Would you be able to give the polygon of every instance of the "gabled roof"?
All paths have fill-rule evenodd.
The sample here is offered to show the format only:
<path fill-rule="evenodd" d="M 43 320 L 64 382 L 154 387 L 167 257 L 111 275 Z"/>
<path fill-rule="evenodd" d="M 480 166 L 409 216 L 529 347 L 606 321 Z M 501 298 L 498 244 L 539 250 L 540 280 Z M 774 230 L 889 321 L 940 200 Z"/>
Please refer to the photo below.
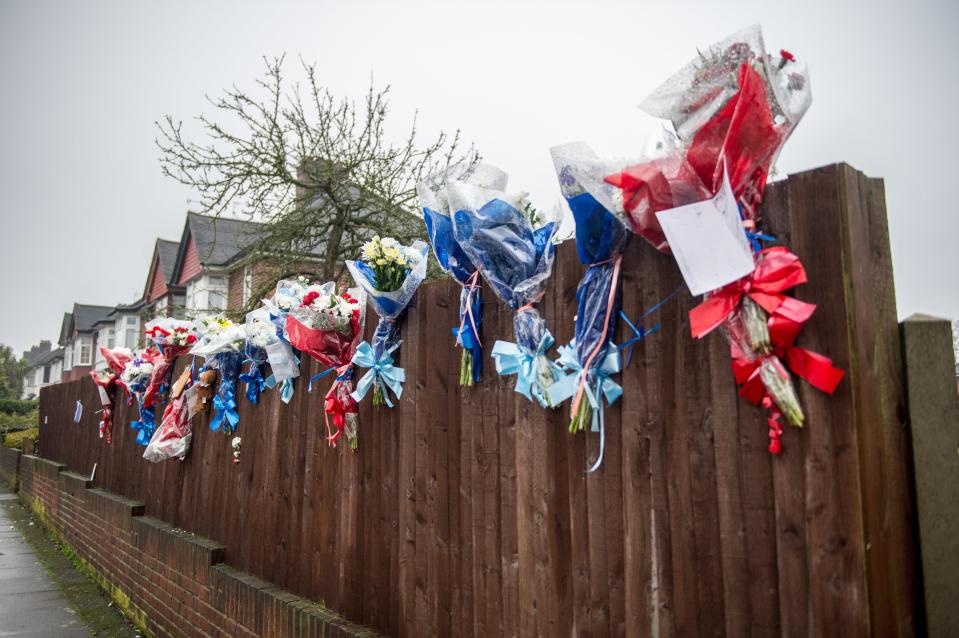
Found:
<path fill-rule="evenodd" d="M 179 242 L 175 241 L 162 239 L 158 238 L 156 242 L 155 251 L 159 258 L 160 263 L 165 281 L 169 281 L 170 275 L 175 265 L 177 255 L 179 247 Z"/>
<path fill-rule="evenodd" d="M 151 258 L 149 270 L 144 289 L 143 298 L 147 300 L 151 298 L 155 281 L 162 282 L 164 287 L 168 286 L 176 264 L 180 243 L 175 241 L 158 238 L 155 242 L 153 254 Z"/>
<path fill-rule="evenodd" d="M 175 267 L 167 281 L 174 283 L 179 281 L 183 263 L 192 239 L 195 246 L 198 259 L 202 268 L 226 266 L 238 259 L 255 240 L 255 233 L 260 224 L 255 222 L 224 218 L 216 218 L 195 213 L 188 213 L 182 237 L 179 243 Z"/>
<path fill-rule="evenodd" d="M 58 344 L 63 345 L 68 342 L 72 335 L 73 317 L 71 313 L 64 313 L 62 320 L 60 334 L 58 340 Z"/>
<path fill-rule="evenodd" d="M 30 364 L 32 368 L 35 367 L 48 364 L 54 361 L 64 358 L 64 349 L 62 347 L 45 353 Z"/>
<path fill-rule="evenodd" d="M 51 349 L 51 342 L 48 340 L 43 340 L 31 347 L 30 350 L 24 352 L 23 357 L 26 361 L 28 365 L 33 366 L 41 359 L 49 353 Z"/>
<path fill-rule="evenodd" d="M 116 308 L 113 306 L 99 306 L 74 303 L 72 314 L 72 328 L 79 332 L 90 332 L 96 324 L 104 320 Z"/>

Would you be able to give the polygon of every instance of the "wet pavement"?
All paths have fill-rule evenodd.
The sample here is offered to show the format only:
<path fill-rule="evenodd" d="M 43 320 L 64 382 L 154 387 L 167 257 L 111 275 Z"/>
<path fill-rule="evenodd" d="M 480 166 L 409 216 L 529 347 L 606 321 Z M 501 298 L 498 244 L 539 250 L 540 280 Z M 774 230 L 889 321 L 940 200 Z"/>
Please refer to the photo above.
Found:
<path fill-rule="evenodd" d="M 9 489 L 0 487 L 0 636 L 66 638 L 95 635 L 100 636 L 138 636 L 106 598 L 95 584 L 76 569 L 71 561 L 47 535 L 40 524 Z"/>

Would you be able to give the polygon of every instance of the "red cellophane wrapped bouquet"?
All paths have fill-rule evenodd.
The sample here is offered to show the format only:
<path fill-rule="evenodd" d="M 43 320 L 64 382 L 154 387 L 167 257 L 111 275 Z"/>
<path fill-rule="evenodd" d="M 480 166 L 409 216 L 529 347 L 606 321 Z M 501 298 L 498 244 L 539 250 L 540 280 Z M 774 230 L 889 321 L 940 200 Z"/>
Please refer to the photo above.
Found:
<path fill-rule="evenodd" d="M 153 361 L 153 370 L 150 382 L 144 394 L 144 406 L 149 407 L 153 405 L 157 394 L 163 386 L 170 384 L 173 365 L 179 356 L 188 352 L 197 341 L 196 331 L 192 321 L 181 320 L 165 317 L 157 317 L 146 324 L 145 335 L 158 348 L 159 354 Z"/>
<path fill-rule="evenodd" d="M 115 399 L 118 376 L 122 373 L 127 363 L 133 359 L 133 354 L 128 348 L 120 347 L 111 350 L 101 346 L 100 351 L 106 360 L 107 367 L 101 370 L 91 370 L 90 375 L 97 387 L 101 403 L 101 419 L 99 423 L 100 438 L 105 438 L 108 444 L 112 442 L 112 404 Z"/>
<path fill-rule="evenodd" d="M 300 305 L 290 311 L 286 319 L 286 333 L 292 346 L 326 365 L 329 369 L 313 377 L 310 384 L 329 374 L 334 374 L 334 382 L 325 396 L 325 414 L 328 442 L 334 446 L 341 435 L 345 434 L 352 448 L 356 448 L 358 404 L 350 395 L 353 391 L 353 382 L 351 360 L 363 336 L 366 301 L 364 292 L 358 288 L 338 291 L 334 281 L 325 284 L 308 286 Z"/>
<path fill-rule="evenodd" d="M 700 338 L 720 326 L 730 342 L 735 377 L 744 398 L 769 410 L 770 453 L 781 454 L 781 419 L 798 428 L 805 420 L 788 370 L 824 391 L 832 394 L 844 374 L 827 357 L 797 347 L 793 342 L 816 307 L 783 294 L 807 278 L 799 258 L 784 247 L 761 249 L 758 241 L 773 239 L 758 232 L 759 210 L 766 181 L 779 152 L 812 102 L 807 71 L 786 49 L 775 55 L 767 55 L 758 24 L 736 33 L 707 49 L 653 92 L 640 106 L 650 114 L 670 120 L 675 131 L 660 157 L 631 164 L 605 180 L 620 189 L 631 227 L 659 250 L 670 250 L 656 213 L 709 198 L 721 190 L 725 172 L 737 200 L 743 228 L 753 245 L 755 268 L 752 273 L 711 293 L 690 314 L 692 336 Z"/>

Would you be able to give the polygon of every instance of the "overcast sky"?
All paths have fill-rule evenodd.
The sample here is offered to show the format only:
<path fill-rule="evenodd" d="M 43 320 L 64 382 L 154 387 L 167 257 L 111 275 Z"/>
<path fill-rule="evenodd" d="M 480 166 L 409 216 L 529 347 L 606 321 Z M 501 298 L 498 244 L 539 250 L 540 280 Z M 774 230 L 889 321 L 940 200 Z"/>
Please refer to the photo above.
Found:
<path fill-rule="evenodd" d="M 672 1 L 506 2 L 108 2 L 0 0 L 0 243 L 0 341 L 20 350 L 43 338 L 56 340 L 62 315 L 75 301 L 109 305 L 136 300 L 142 292 L 155 237 L 179 239 L 191 192 L 160 175 L 153 122 L 167 114 L 185 120 L 207 110 L 203 95 L 233 84 L 248 88 L 262 71 L 262 57 L 283 54 L 317 62 L 320 77 L 334 94 L 361 97 L 372 72 L 378 84 L 392 84 L 392 122 L 402 132 L 417 107 L 424 132 L 461 129 L 489 161 L 510 173 L 510 188 L 529 190 L 538 208 L 553 206 L 560 198 L 548 148 L 567 141 L 586 140 L 602 155 L 635 156 L 658 123 L 635 108 L 640 100 L 702 47 L 756 21 L 763 25 L 768 50 L 788 49 L 809 63 L 814 105 L 782 152 L 778 167 L 783 174 L 844 160 L 870 175 L 885 178 L 900 317 L 917 312 L 959 317 L 959 261 L 955 151 L 959 146 L 959 53 L 956 49 L 958 2 L 825 1 L 688 3 Z"/>

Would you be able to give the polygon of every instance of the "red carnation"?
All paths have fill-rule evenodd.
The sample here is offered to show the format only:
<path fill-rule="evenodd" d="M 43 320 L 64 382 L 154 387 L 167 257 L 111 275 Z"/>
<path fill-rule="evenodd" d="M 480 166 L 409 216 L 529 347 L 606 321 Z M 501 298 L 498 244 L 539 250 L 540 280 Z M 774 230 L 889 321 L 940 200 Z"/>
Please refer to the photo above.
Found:
<path fill-rule="evenodd" d="M 304 307 L 311 305 L 316 299 L 320 297 L 320 293 L 316 291 L 311 291 L 304 296 L 303 301 L 301 305 Z"/>
<path fill-rule="evenodd" d="M 795 58 L 793 54 L 787 50 L 781 48 L 780 53 L 781 57 L 790 62 L 794 62 Z"/>

